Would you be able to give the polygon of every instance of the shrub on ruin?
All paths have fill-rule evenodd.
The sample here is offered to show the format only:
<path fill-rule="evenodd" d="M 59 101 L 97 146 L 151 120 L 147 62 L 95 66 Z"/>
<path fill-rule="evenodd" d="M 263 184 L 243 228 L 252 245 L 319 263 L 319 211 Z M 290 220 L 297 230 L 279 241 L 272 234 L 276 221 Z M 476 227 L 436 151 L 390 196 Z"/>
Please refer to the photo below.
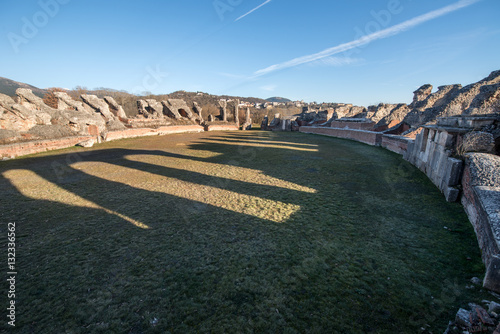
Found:
<path fill-rule="evenodd" d="M 495 141 L 494 137 L 491 133 L 479 131 L 473 131 L 464 135 L 459 142 L 457 146 L 457 156 L 464 157 L 466 153 L 475 152 L 479 152 L 492 153 L 495 148 Z"/>
<path fill-rule="evenodd" d="M 58 100 L 56 96 L 53 94 L 56 92 L 66 92 L 66 90 L 61 88 L 53 87 L 54 88 L 49 88 L 47 89 L 47 93 L 44 95 L 43 100 L 44 103 L 52 108 L 57 109 L 58 107 Z"/>

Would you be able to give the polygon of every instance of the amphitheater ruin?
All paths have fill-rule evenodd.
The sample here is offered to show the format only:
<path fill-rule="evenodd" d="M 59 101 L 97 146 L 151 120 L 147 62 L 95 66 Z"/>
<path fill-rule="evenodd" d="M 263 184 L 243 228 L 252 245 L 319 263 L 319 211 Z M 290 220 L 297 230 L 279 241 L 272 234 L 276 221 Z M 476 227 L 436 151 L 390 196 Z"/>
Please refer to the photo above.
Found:
<path fill-rule="evenodd" d="M 365 108 L 346 104 L 339 104 L 326 110 L 311 110 L 307 107 L 299 116 L 281 118 L 278 113 L 271 122 L 266 117 L 261 126 L 261 130 L 276 131 L 294 131 L 343 138 L 382 147 L 398 154 L 424 172 L 450 202 L 460 201 L 464 208 L 475 231 L 486 269 L 483 286 L 491 291 L 500 292 L 500 71 L 495 71 L 479 82 L 463 87 L 459 85 L 440 86 L 434 93 L 432 85 L 427 84 L 415 90 L 412 104 L 381 104 Z M 252 124 L 250 109 L 246 110 L 244 124 L 239 125 L 239 103 L 229 103 L 222 100 L 219 104 L 220 114 L 203 119 L 201 107 L 195 103 L 190 106 L 182 99 L 171 99 L 164 101 L 149 99 L 137 101 L 137 116 L 130 118 L 112 97 L 99 98 L 94 95 L 81 95 L 81 101 L 76 101 L 64 92 L 56 92 L 57 108 L 50 107 L 28 89 L 21 88 L 16 91 L 16 99 L 0 93 L 0 157 L 4 160 L 16 158 L 25 155 L 69 147 L 76 145 L 90 147 L 97 143 L 119 139 L 189 132 L 249 130 Z"/>

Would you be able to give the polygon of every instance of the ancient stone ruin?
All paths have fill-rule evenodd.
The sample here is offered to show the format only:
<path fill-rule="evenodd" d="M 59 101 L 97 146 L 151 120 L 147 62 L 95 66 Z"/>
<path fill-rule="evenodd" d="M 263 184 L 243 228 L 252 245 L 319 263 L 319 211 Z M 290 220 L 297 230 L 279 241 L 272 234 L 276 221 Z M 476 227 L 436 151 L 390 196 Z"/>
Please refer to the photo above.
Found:
<path fill-rule="evenodd" d="M 285 117 L 277 113 L 272 120 L 265 117 L 261 125 L 262 130 L 279 131 L 297 131 L 349 139 L 385 148 L 398 154 L 424 172 L 449 201 L 461 201 L 476 232 L 486 270 L 483 286 L 500 293 L 500 85 L 500 71 L 495 71 L 479 82 L 463 87 L 459 84 L 438 87 L 435 92 L 432 85 L 426 84 L 417 89 L 410 104 L 380 104 L 375 106 L 363 107 L 338 103 L 329 108 L 312 110 L 307 106 L 300 115 Z M 96 143 L 117 139 L 185 132 L 238 130 L 240 101 L 218 100 L 219 115 L 209 115 L 207 120 L 203 120 L 201 107 L 195 102 L 191 107 L 183 99 L 169 99 L 162 101 L 151 99 L 141 99 L 137 101 L 137 115 L 128 118 L 121 106 L 111 97 L 100 98 L 95 95 L 81 95 L 78 101 L 63 92 L 54 92 L 57 102 L 56 109 L 47 105 L 29 89 L 19 88 L 14 99 L 0 93 L 0 157 L 5 160 L 28 154 L 77 145 L 89 148 Z M 241 130 L 249 130 L 252 124 L 250 109 L 247 108 Z"/>
<path fill-rule="evenodd" d="M 240 130 L 239 117 L 239 107 L 240 101 L 236 100 L 231 103 L 228 103 L 228 100 L 223 99 L 216 102 L 218 103 L 219 115 L 215 116 L 211 114 L 209 115 L 207 120 L 204 124 L 206 131 L 235 130 Z M 228 106 L 232 107 L 230 106 L 232 104 L 233 112 L 231 119 L 228 110 Z M 201 109 L 195 103 L 194 109 L 196 113 L 197 108 L 201 116 Z"/>
<path fill-rule="evenodd" d="M 138 100 L 137 103 L 138 110 L 139 114 L 143 116 L 144 118 L 153 119 L 160 119 L 164 118 L 163 109 L 162 103 L 157 101 L 153 99 L 148 99 L 144 100 Z"/>
<path fill-rule="evenodd" d="M 225 100 L 220 100 L 218 101 L 220 109 L 220 114 L 219 119 L 224 122 L 227 122 L 227 101 Z"/>
<path fill-rule="evenodd" d="M 193 102 L 193 110 L 197 116 L 197 117 L 200 122 L 200 123 L 204 123 L 203 117 L 202 114 L 202 109 L 198 104 L 197 102 Z"/>
<path fill-rule="evenodd" d="M 347 105 L 339 105 L 331 110 L 315 111 L 306 110 L 295 120 L 299 125 L 299 131 L 355 140 L 371 145 L 380 146 L 399 154 L 426 174 L 429 178 L 443 193 L 447 201 L 461 201 L 475 230 L 486 268 L 486 273 L 481 285 L 489 289 L 500 293 L 500 71 L 494 71 L 486 78 L 476 83 L 463 87 L 459 85 L 440 86 L 434 93 L 430 84 L 424 85 L 414 92 L 412 104 L 381 104 L 364 108 Z M 479 309 L 473 307 L 471 311 L 461 310 L 468 315 L 477 313 Z M 273 130 L 289 130 L 286 126 L 281 128 L 269 126 Z M 454 325 L 461 323 L 458 315 Z M 278 122 L 277 116 L 272 124 Z"/>
<path fill-rule="evenodd" d="M 221 114 L 217 120 L 211 114 L 206 122 L 202 116 L 202 109 L 195 101 L 191 108 L 183 99 L 168 99 L 164 101 L 158 101 L 154 99 L 141 99 L 137 101 L 137 115 L 133 117 L 127 117 L 123 108 L 113 97 L 107 96 L 100 98 L 95 95 L 84 94 L 80 96 L 80 100 L 76 100 L 64 92 L 54 92 L 57 106 L 55 109 L 47 105 L 29 89 L 19 88 L 16 92 L 16 99 L 0 93 L 0 152 L 2 160 L 28 154 L 76 145 L 87 147 L 99 142 L 115 139 L 183 132 L 239 130 L 239 101 L 234 101 L 234 112 L 232 122 L 228 121 L 227 101 L 220 101 Z M 249 111 L 247 111 L 245 129 L 251 128 Z"/>
<path fill-rule="evenodd" d="M 337 104 L 333 107 L 326 110 L 311 110 L 307 108 L 297 117 L 291 118 L 292 124 L 296 121 L 298 126 L 310 126 L 340 129 L 364 130 L 386 134 L 399 135 L 409 138 L 414 138 L 424 125 L 436 124 L 439 118 L 458 116 L 474 116 L 498 114 L 500 106 L 500 71 L 494 71 L 489 76 L 478 82 L 464 87 L 458 84 L 438 87 L 437 91 L 433 92 L 433 85 L 425 84 L 415 91 L 412 103 L 408 104 L 381 104 L 374 106 L 364 107 L 354 106 L 350 104 Z M 500 135 L 497 130 L 494 134 L 497 148 Z M 279 128 L 270 126 L 267 130 L 282 130 Z"/>
<path fill-rule="evenodd" d="M 245 121 L 242 126 L 242 130 L 244 131 L 246 130 L 250 130 L 252 126 L 252 121 L 250 112 L 250 108 L 247 108 L 246 110 L 245 117 Z"/>

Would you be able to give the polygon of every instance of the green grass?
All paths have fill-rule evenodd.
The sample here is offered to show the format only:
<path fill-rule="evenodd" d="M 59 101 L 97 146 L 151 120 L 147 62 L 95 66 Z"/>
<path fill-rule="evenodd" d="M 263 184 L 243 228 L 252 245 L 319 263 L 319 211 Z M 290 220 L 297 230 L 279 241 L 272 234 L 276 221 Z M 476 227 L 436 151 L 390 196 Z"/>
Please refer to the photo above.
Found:
<path fill-rule="evenodd" d="M 448 203 L 423 173 L 392 152 L 349 141 L 301 133 L 241 132 L 189 134 L 143 138 L 105 143 L 90 149 L 74 148 L 0 163 L 1 232 L 5 257 L 6 222 L 16 222 L 18 279 L 16 287 L 17 330 L 22 333 L 255 333 L 417 333 L 428 324 L 434 333 L 442 333 L 460 306 L 488 297 L 481 289 L 466 289 L 471 277 L 482 275 L 484 270 L 473 230 L 459 203 Z M 0 305 L 7 305 L 6 293 L 1 293 Z"/>

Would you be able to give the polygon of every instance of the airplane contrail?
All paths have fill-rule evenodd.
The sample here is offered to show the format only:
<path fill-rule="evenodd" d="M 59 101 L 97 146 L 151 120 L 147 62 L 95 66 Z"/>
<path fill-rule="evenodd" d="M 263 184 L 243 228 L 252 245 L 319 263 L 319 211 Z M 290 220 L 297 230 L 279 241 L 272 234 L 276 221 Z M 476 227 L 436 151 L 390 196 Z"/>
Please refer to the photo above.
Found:
<path fill-rule="evenodd" d="M 312 62 L 362 46 L 370 43 L 374 41 L 396 35 L 428 21 L 432 20 L 458 10 L 470 6 L 482 0 L 461 0 L 456 3 L 430 12 L 385 29 L 376 32 L 362 37 L 356 40 L 329 48 L 317 53 L 300 57 L 281 63 L 273 65 L 255 72 L 253 76 L 254 78 L 262 76 L 278 70 L 295 67 L 303 64 Z"/>
<path fill-rule="evenodd" d="M 258 6 L 251 10 L 245 14 L 237 18 L 234 22 L 238 21 L 243 18 L 257 10 L 263 6 L 271 2 L 273 0 L 268 0 Z"/>

